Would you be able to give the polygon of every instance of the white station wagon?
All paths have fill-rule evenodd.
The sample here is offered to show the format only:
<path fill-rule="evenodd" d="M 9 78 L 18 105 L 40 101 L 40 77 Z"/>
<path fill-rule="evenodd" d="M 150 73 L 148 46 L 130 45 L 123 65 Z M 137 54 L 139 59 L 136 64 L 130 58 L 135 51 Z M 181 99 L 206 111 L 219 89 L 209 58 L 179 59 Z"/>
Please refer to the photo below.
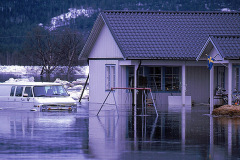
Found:
<path fill-rule="evenodd" d="M 77 111 L 77 103 L 69 95 L 65 89 L 62 85 L 58 83 L 44 82 L 16 82 L 14 83 L 0 83 L 0 108 L 3 109 L 5 108 L 24 109 L 43 111 L 60 110 Z"/>

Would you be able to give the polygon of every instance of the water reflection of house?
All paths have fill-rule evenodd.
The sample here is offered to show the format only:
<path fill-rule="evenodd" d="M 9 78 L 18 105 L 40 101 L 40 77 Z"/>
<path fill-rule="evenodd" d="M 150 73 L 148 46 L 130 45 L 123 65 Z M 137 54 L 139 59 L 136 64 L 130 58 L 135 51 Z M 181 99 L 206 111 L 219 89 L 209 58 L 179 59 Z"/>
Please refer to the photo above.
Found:
<path fill-rule="evenodd" d="M 165 105 L 172 103 L 183 105 L 191 105 L 191 102 L 198 103 L 208 103 L 210 97 L 211 106 L 213 106 L 214 100 L 215 88 L 219 86 L 226 89 L 229 95 L 229 104 L 234 89 L 240 91 L 240 78 L 239 74 L 240 54 L 239 46 L 240 40 L 240 27 L 239 29 L 240 16 L 240 12 L 161 12 L 139 11 L 105 11 L 100 13 L 94 25 L 91 33 L 80 56 L 89 60 L 90 86 L 90 102 L 102 103 L 107 95 L 111 87 L 150 87 L 154 93 L 154 97 L 158 106 Z M 127 90 L 116 90 L 115 94 L 118 104 L 124 104 L 132 98 Z M 210 72 L 207 68 L 207 58 L 206 54 L 216 59 Z M 137 98 L 133 98 L 132 103 L 137 104 Z M 113 103 L 113 99 L 111 96 L 108 100 Z M 137 97 L 137 92 L 134 92 L 133 97 Z M 172 101 L 171 96 L 176 96 Z"/>
<path fill-rule="evenodd" d="M 134 117 L 128 112 L 122 112 L 120 116 L 116 116 L 116 111 L 105 111 L 101 112 L 101 116 L 89 116 L 89 149 L 92 156 L 96 159 L 175 159 L 200 159 L 233 159 L 239 155 L 238 153 L 240 141 L 239 136 L 240 128 L 239 119 L 227 118 L 217 118 L 205 116 L 209 109 L 195 106 L 191 112 L 186 111 L 184 106 L 179 112 L 168 112 L 168 114 L 161 114 L 158 116 L 136 116 L 137 125 L 136 129 L 133 125 Z"/>

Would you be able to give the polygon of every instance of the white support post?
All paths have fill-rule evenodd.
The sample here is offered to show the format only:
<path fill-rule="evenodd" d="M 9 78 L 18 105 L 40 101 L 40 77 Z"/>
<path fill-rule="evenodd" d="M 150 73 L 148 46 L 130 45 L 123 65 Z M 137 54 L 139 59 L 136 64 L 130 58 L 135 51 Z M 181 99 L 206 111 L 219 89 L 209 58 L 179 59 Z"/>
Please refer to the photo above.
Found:
<path fill-rule="evenodd" d="M 186 102 L 185 103 L 186 99 L 186 66 L 184 63 L 182 66 L 182 92 L 181 90 L 182 98 L 182 105 L 185 106 Z"/>
<path fill-rule="evenodd" d="M 228 105 L 232 105 L 232 64 L 230 61 L 228 64 Z"/>
<path fill-rule="evenodd" d="M 138 65 L 135 65 L 134 70 L 134 88 L 137 88 L 137 71 Z M 134 115 L 136 115 L 136 111 L 137 99 L 137 91 L 138 90 L 134 89 Z"/>
<path fill-rule="evenodd" d="M 210 113 L 211 115 L 214 107 L 214 67 L 213 65 L 210 71 Z"/>
<path fill-rule="evenodd" d="M 137 147 L 137 117 L 136 119 L 137 111 L 137 91 L 138 90 L 134 89 L 134 145 L 136 149 Z M 137 71 L 138 65 L 135 65 L 134 70 L 134 88 L 137 88 Z"/>

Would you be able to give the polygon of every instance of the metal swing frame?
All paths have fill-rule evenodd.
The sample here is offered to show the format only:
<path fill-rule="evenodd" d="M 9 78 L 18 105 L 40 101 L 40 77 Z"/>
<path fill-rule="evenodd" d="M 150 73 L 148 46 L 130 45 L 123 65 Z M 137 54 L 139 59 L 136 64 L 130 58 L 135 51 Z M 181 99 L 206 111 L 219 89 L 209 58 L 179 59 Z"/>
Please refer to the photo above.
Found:
<path fill-rule="evenodd" d="M 122 89 L 135 90 L 144 90 L 144 93 L 145 95 L 146 93 L 145 91 L 148 90 L 149 90 L 152 100 L 154 108 L 155 108 L 156 115 L 158 116 L 158 114 L 155 102 L 151 91 L 151 88 L 121 88 L 117 87 L 115 88 L 111 88 L 111 89 L 106 97 L 99 110 L 97 114 L 97 117 L 103 107 L 111 92 L 113 93 L 114 100 L 117 111 L 118 114 L 118 110 L 115 96 L 113 91 L 118 89 Z M 146 98 L 145 100 L 145 110 L 146 108 Z"/>

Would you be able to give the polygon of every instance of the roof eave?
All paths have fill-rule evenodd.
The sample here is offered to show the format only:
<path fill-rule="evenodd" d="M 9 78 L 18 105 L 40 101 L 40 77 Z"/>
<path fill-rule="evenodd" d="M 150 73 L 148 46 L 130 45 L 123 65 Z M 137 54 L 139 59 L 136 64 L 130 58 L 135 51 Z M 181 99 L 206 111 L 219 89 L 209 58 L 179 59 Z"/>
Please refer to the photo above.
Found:
<path fill-rule="evenodd" d="M 182 61 L 189 60 L 196 60 L 196 57 L 127 57 L 126 60 L 184 60 Z"/>
<path fill-rule="evenodd" d="M 99 14 L 95 22 L 88 38 L 78 58 L 79 60 L 88 59 L 87 56 L 88 58 L 89 53 L 90 53 L 93 46 L 96 41 L 97 38 L 96 38 L 99 34 L 104 24 L 103 18 L 102 18 L 101 14 Z"/>

